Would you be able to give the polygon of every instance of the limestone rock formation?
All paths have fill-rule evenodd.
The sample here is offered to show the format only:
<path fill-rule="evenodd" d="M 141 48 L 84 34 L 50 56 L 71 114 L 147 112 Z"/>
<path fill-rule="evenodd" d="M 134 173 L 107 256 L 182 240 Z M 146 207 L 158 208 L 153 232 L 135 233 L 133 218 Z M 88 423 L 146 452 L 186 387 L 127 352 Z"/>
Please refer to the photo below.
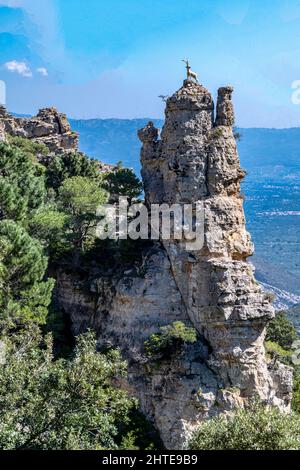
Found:
<path fill-rule="evenodd" d="M 4 126 L 5 132 L 13 136 L 18 136 L 34 140 L 39 143 L 42 143 L 48 147 L 50 152 L 57 153 L 64 151 L 76 151 L 78 148 L 78 137 L 77 133 L 72 131 L 69 123 L 65 114 L 60 113 L 54 108 L 49 108 L 41 109 L 35 117 L 31 118 L 18 118 L 9 114 L 2 105 L 0 108 L 0 125 Z"/>
<path fill-rule="evenodd" d="M 273 307 L 255 280 L 252 268 L 246 259 L 253 253 L 253 247 L 245 227 L 242 197 L 240 193 L 240 183 L 245 173 L 241 170 L 232 128 L 234 115 L 231 97 L 234 88 L 226 87 L 219 89 L 216 118 L 214 122 L 214 107 L 210 93 L 200 85 L 187 80 L 181 89 L 167 101 L 166 120 L 160 141 L 157 140 L 155 129 L 152 128 L 153 139 L 149 140 L 149 125 L 138 134 L 143 142 L 142 154 L 143 176 L 147 203 L 194 203 L 199 200 L 203 202 L 205 214 L 205 241 L 202 250 L 193 251 L 193 262 L 183 243 L 175 240 L 163 242 L 171 264 L 173 273 L 189 318 L 198 331 L 203 335 L 212 349 L 209 364 L 226 385 L 240 390 L 234 400 L 246 400 L 256 393 L 262 398 L 268 400 L 276 396 L 276 386 L 279 394 L 273 401 L 285 408 L 289 406 L 291 378 L 282 385 L 268 372 L 263 345 L 266 324 L 274 315 Z"/>
<path fill-rule="evenodd" d="M 292 374 L 290 368 L 280 365 L 274 370 L 268 364 L 264 352 L 265 326 L 274 315 L 273 307 L 253 277 L 253 269 L 247 260 L 254 250 L 246 229 L 240 185 L 245 173 L 241 170 L 232 128 L 234 116 L 231 98 L 233 88 L 227 87 L 219 89 L 216 117 L 212 97 L 205 87 L 186 79 L 181 89 L 167 100 L 165 124 L 160 137 L 159 131 L 150 123 L 138 133 L 143 144 L 141 154 L 143 179 L 147 204 L 184 204 L 200 202 L 204 205 L 204 243 L 201 248 L 191 251 L 187 250 L 186 240 L 161 240 L 143 252 L 141 264 L 117 276 L 92 268 L 88 279 L 60 270 L 58 274 L 57 295 L 61 306 L 70 316 L 75 335 L 89 327 L 96 328 L 100 344 L 108 344 L 121 349 L 129 364 L 128 382 L 124 385 L 140 399 L 142 409 L 157 427 L 167 448 L 178 449 L 185 446 L 192 431 L 202 420 L 221 412 L 227 412 L 238 406 L 246 406 L 253 397 L 258 396 L 268 404 L 279 406 L 284 411 L 289 410 L 292 387 Z M 198 333 L 198 342 L 185 346 L 181 352 L 155 366 L 146 358 L 143 342 L 160 327 L 176 320 L 195 326 Z"/>
<path fill-rule="evenodd" d="M 5 129 L 4 125 L 0 120 L 0 142 L 4 142 L 6 140 L 5 133 Z"/>

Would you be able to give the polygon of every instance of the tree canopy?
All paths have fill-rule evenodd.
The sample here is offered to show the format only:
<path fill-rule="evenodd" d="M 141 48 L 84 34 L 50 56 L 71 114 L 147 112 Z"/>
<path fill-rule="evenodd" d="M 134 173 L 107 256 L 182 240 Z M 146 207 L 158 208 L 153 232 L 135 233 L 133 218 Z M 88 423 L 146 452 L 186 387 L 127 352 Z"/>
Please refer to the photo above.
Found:
<path fill-rule="evenodd" d="M 141 195 L 143 188 L 142 182 L 140 181 L 131 169 L 127 168 L 118 167 L 117 169 L 103 176 L 103 185 L 107 190 L 110 194 L 120 196 L 127 196 L 130 202 L 133 198 L 137 198 Z"/>
<path fill-rule="evenodd" d="M 85 177 L 93 179 L 99 178 L 99 170 L 96 161 L 88 158 L 83 153 L 65 152 L 52 158 L 47 166 L 46 173 L 46 183 L 48 188 L 52 188 L 56 190 L 62 185 L 63 181 L 69 178 L 77 176 Z"/>
<path fill-rule="evenodd" d="M 126 363 L 122 361 L 118 352 L 113 350 L 104 355 L 96 351 L 96 343 L 93 334 L 89 333 L 79 336 L 72 360 L 60 359 L 53 359 L 51 334 L 43 338 L 38 329 L 34 328 L 2 339 L 0 343 L 0 448 L 24 450 L 32 449 L 85 450 L 117 449 L 122 442 L 121 427 L 129 421 L 129 414 L 136 405 L 136 401 L 128 396 L 127 392 L 113 384 L 117 379 L 121 380 L 126 373 Z"/>
<path fill-rule="evenodd" d="M 282 311 L 277 312 L 275 317 L 269 324 L 267 328 L 267 333 L 266 340 L 279 344 L 282 348 L 286 349 L 290 349 L 293 343 L 297 338 L 297 331 L 296 329 L 287 317 L 286 312 Z"/>
<path fill-rule="evenodd" d="M 43 252 L 41 244 L 36 240 L 30 237 L 24 228 L 11 220 L 4 220 L 0 222 L 0 314 L 1 324 L 7 326 L 34 321 L 40 323 L 44 323 L 47 313 L 47 308 L 50 303 L 51 297 L 51 292 L 54 284 L 53 280 L 49 279 L 45 281 L 44 278 L 47 266 L 47 259 Z"/>
<path fill-rule="evenodd" d="M 99 186 L 99 182 L 90 178 L 81 176 L 77 176 L 65 180 L 59 190 L 59 194 L 58 205 L 63 212 L 69 216 L 68 221 L 68 227 L 74 248 L 77 253 L 84 250 L 85 245 L 95 237 L 95 231 L 97 224 L 101 217 L 98 212 L 101 207 L 107 200 L 107 193 Z"/>
<path fill-rule="evenodd" d="M 34 162 L 29 154 L 17 148 L 4 143 L 0 143 L 0 219 L 12 219 L 16 221 L 20 221 L 24 223 L 34 212 L 38 208 L 44 203 L 46 193 L 44 181 L 44 167 L 38 163 Z"/>

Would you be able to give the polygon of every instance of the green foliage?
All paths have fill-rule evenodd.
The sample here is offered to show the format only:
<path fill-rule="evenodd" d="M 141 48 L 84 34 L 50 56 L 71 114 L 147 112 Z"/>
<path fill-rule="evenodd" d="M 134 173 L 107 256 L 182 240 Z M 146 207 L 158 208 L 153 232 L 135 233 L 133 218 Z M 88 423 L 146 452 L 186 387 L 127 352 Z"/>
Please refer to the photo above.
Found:
<path fill-rule="evenodd" d="M 48 188 L 52 188 L 56 190 L 61 186 L 64 180 L 72 177 L 79 176 L 93 179 L 97 179 L 99 176 L 99 169 L 96 161 L 89 158 L 85 154 L 79 153 L 66 152 L 52 158 L 47 168 L 46 173 L 46 183 Z"/>
<path fill-rule="evenodd" d="M 300 366 L 295 366 L 294 368 L 293 387 L 292 409 L 299 414 L 300 414 Z"/>
<path fill-rule="evenodd" d="M 65 238 L 65 230 L 69 222 L 70 216 L 62 211 L 58 211 L 55 206 L 45 206 L 33 215 L 29 225 L 31 235 L 40 241 L 47 250 L 52 260 L 66 252 L 68 248 L 68 244 Z"/>
<path fill-rule="evenodd" d="M 99 185 L 97 181 L 86 177 L 79 176 L 66 179 L 59 190 L 59 207 L 68 217 L 68 228 L 71 242 L 77 253 L 84 251 L 85 246 L 93 242 L 95 235 L 95 231 L 97 224 L 101 218 L 97 213 L 98 209 L 107 201 L 107 194 Z"/>
<path fill-rule="evenodd" d="M 223 137 L 223 133 L 222 128 L 218 127 L 214 127 L 216 128 L 213 128 L 212 132 L 212 136 L 214 139 L 218 139 L 222 137 Z"/>
<path fill-rule="evenodd" d="M 292 353 L 292 351 L 288 350 L 286 350 L 283 348 L 277 343 L 270 341 L 266 341 L 265 343 L 265 347 L 268 354 L 273 357 L 275 356 L 282 357 L 291 357 Z"/>
<path fill-rule="evenodd" d="M 267 355 L 274 361 L 279 360 L 280 362 L 293 367 L 294 369 L 293 392 L 292 405 L 292 409 L 298 413 L 300 413 L 300 367 L 294 365 L 292 360 L 293 350 L 291 349 L 293 344 L 298 338 L 297 331 L 292 322 L 287 317 L 286 312 L 281 311 L 276 314 L 275 318 L 270 322 L 267 328 L 266 342 L 265 344 Z"/>
<path fill-rule="evenodd" d="M 233 127 L 233 135 L 236 141 L 241 141 L 242 137 L 242 134 L 238 131 L 236 127 Z"/>
<path fill-rule="evenodd" d="M 143 188 L 142 182 L 139 180 L 131 169 L 127 168 L 118 167 L 115 171 L 110 172 L 103 177 L 103 186 L 110 194 L 118 196 L 127 196 L 130 202 L 133 198 L 137 198 L 141 195 Z"/>
<path fill-rule="evenodd" d="M 267 328 L 267 333 L 266 340 L 273 342 L 278 343 L 282 348 L 287 350 L 290 349 L 293 343 L 297 338 L 297 332 L 295 328 L 288 318 L 284 311 L 281 311 L 276 314 L 276 316 L 269 324 Z"/>
<path fill-rule="evenodd" d="M 288 350 L 286 350 L 276 343 L 271 341 L 266 341 L 265 343 L 265 347 L 267 355 L 270 358 L 276 363 L 277 360 L 287 365 L 292 365 L 291 356 L 292 358 L 292 351 Z"/>
<path fill-rule="evenodd" d="M 123 437 L 119 446 L 119 450 L 159 450 L 164 448 L 162 442 L 158 433 L 151 422 L 147 420 L 145 416 L 141 412 L 134 407 L 129 414 L 130 421 L 126 423 L 122 424 L 120 430 Z"/>
<path fill-rule="evenodd" d="M 21 150 L 23 154 L 27 155 L 33 162 L 37 162 L 37 159 L 43 157 L 48 156 L 49 152 L 48 148 L 44 144 L 38 143 L 32 140 L 16 136 L 12 136 L 8 135 L 8 141 L 10 145 Z"/>
<path fill-rule="evenodd" d="M 47 314 L 47 308 L 50 302 L 52 289 L 54 284 L 54 280 L 42 281 L 47 267 L 47 259 L 44 255 L 42 246 L 38 241 L 30 237 L 23 227 L 12 221 L 8 220 L 4 220 L 0 222 L 0 319 L 2 326 L 10 326 L 35 321 L 39 323 L 43 323 Z"/>
<path fill-rule="evenodd" d="M 2 338 L 1 349 L 0 398 L 0 449 L 50 449 L 88 450 L 117 449 L 117 443 L 122 438 L 119 433 L 122 423 L 128 423 L 130 411 L 137 405 L 120 386 L 114 386 L 113 381 L 124 376 L 126 372 L 126 366 L 117 351 L 111 351 L 106 355 L 96 352 L 96 343 L 92 334 L 88 333 L 78 338 L 74 356 L 71 360 L 61 359 L 53 360 L 51 334 L 43 338 L 36 327 L 33 331 L 29 331 Z"/>
<path fill-rule="evenodd" d="M 239 409 L 229 417 L 223 414 L 206 421 L 201 425 L 190 442 L 189 448 L 192 450 L 300 450 L 300 417 L 295 414 L 283 414 L 276 408 L 268 408 L 257 402 L 254 402 L 249 409 Z"/>
<path fill-rule="evenodd" d="M 160 448 L 161 443 L 153 427 L 136 409 L 136 402 L 119 386 L 127 369 L 118 352 L 110 351 L 105 355 L 96 352 L 94 337 L 90 334 L 81 336 L 75 349 L 68 318 L 51 297 L 55 281 L 46 277 L 48 260 L 45 253 L 55 260 L 73 249 L 75 264 L 83 252 L 87 255 L 87 249 L 93 246 L 96 226 L 101 217 L 97 211 L 107 200 L 108 195 L 101 185 L 97 163 L 80 154 L 66 153 L 47 161 L 48 149 L 44 146 L 22 138 L 10 138 L 10 144 L 0 144 L 0 329 L 2 336 L 0 343 L 0 449 L 7 449 L 147 449 Z M 120 193 L 135 197 L 140 193 L 141 184 L 132 172 L 119 168 Z M 138 259 L 136 247 L 122 250 L 119 246 L 115 246 L 112 262 L 124 264 L 123 255 L 130 258 L 131 264 L 133 254 Z M 106 248 L 102 254 L 105 260 L 109 259 Z M 43 335 L 36 325 L 43 324 Z M 47 165 L 46 169 L 37 161 L 42 161 Z M 45 185 L 45 172 L 47 180 L 47 195 Z M 112 184 L 117 184 L 113 178 Z"/>
<path fill-rule="evenodd" d="M 183 344 L 188 343 L 192 343 L 196 342 L 197 338 L 197 333 L 195 329 L 191 327 L 187 327 L 185 324 L 180 321 L 176 321 L 171 324 L 166 326 L 160 327 L 160 332 L 152 334 L 149 339 L 145 343 L 145 348 L 148 356 L 154 359 L 165 358 L 169 357 L 175 353 L 179 351 Z"/>
<path fill-rule="evenodd" d="M 45 194 L 44 177 L 44 170 L 41 165 L 33 162 L 31 157 L 27 153 L 6 144 L 0 142 L 0 219 L 11 219 L 22 222 L 31 215 L 44 203 Z"/>

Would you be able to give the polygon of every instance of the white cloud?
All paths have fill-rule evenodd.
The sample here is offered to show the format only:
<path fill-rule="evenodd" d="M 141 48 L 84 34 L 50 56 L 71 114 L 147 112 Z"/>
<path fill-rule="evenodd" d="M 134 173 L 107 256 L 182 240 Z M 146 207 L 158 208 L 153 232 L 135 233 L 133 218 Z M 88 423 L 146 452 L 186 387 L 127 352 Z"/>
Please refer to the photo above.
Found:
<path fill-rule="evenodd" d="M 33 74 L 32 74 L 31 70 L 25 62 L 19 62 L 15 60 L 4 63 L 4 66 L 8 71 L 17 73 L 22 76 L 25 77 L 32 77 Z"/>
<path fill-rule="evenodd" d="M 48 76 L 48 70 L 44 67 L 39 67 L 38 69 L 37 67 L 37 72 L 43 76 L 46 77 Z"/>

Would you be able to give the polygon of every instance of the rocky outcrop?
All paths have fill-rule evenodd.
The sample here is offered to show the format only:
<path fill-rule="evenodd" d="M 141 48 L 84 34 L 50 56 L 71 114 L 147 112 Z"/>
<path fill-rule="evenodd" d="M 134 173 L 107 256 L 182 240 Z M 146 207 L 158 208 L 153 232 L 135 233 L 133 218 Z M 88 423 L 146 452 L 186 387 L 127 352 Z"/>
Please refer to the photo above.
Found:
<path fill-rule="evenodd" d="M 74 152 L 84 154 L 78 150 L 78 134 L 72 130 L 69 122 L 65 114 L 60 113 L 54 108 L 46 108 L 39 110 L 37 116 L 26 118 L 17 118 L 9 114 L 4 106 L 0 106 L 0 141 L 6 141 L 6 134 L 17 137 L 21 137 L 32 140 L 38 143 L 45 145 L 49 150 L 49 154 L 45 155 L 37 155 L 38 160 L 42 163 L 47 166 L 53 156 L 65 152 L 69 153 L 71 157 Z M 97 160 L 97 165 L 100 173 L 107 173 L 113 171 L 116 167 Z"/>
<path fill-rule="evenodd" d="M 13 136 L 17 136 L 25 138 L 32 139 L 36 142 L 46 145 L 51 153 L 59 153 L 63 151 L 76 151 L 78 148 L 78 134 L 72 131 L 69 123 L 65 114 L 60 113 L 54 108 L 49 108 L 41 109 L 35 117 L 27 118 L 20 118 L 10 115 L 2 105 L 0 108 L 0 126 L 4 127 L 5 132 Z"/>
<path fill-rule="evenodd" d="M 0 120 L 0 142 L 5 142 L 6 139 L 5 134 L 5 129 L 4 125 Z"/>
<path fill-rule="evenodd" d="M 143 179 L 147 204 L 201 204 L 204 208 L 204 243 L 192 250 L 187 249 L 187 241 L 173 238 L 155 243 L 143 253 L 142 263 L 118 275 L 104 275 L 91 270 L 89 279 L 62 271 L 58 273 L 57 293 L 60 304 L 70 316 L 75 334 L 91 326 L 96 329 L 100 344 L 109 344 L 122 350 L 129 363 L 128 387 L 140 400 L 143 411 L 155 423 L 167 448 L 175 449 L 184 447 L 192 431 L 202 420 L 221 412 L 227 412 L 238 406 L 247 406 L 253 397 L 258 396 L 268 404 L 278 406 L 284 411 L 289 410 L 292 387 L 292 373 L 288 367 L 280 365 L 274 370 L 268 365 L 264 350 L 265 326 L 274 315 L 273 307 L 254 278 L 252 266 L 246 261 L 254 249 L 246 229 L 240 185 L 245 173 L 241 170 L 232 128 L 234 116 L 231 98 L 233 88 L 227 87 L 219 89 L 216 117 L 212 97 L 204 87 L 190 80 L 185 80 L 182 88 L 167 100 L 165 125 L 161 133 L 150 123 L 138 133 L 143 145 L 141 153 Z M 195 326 L 199 340 L 158 365 L 151 364 L 145 355 L 144 340 L 161 326 L 176 320 Z"/>

